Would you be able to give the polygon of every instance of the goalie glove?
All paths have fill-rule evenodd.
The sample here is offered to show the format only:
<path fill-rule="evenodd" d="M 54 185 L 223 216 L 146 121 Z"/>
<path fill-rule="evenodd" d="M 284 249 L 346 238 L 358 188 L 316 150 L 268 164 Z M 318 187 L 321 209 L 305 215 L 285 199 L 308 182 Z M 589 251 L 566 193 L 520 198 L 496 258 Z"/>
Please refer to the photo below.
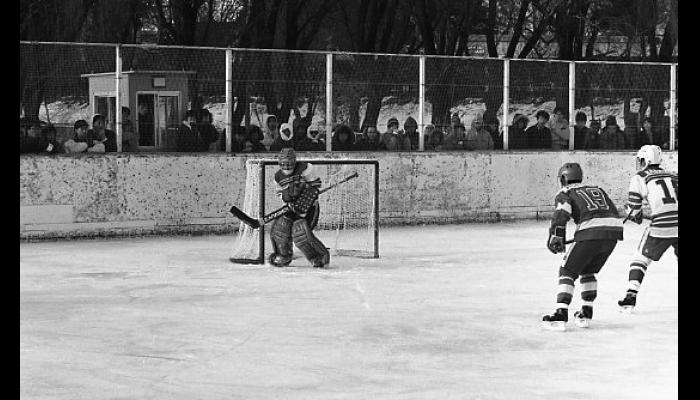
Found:
<path fill-rule="evenodd" d="M 560 253 L 565 251 L 565 227 L 559 226 L 551 226 L 550 231 L 549 238 L 547 244 L 547 248 L 554 254 Z"/>

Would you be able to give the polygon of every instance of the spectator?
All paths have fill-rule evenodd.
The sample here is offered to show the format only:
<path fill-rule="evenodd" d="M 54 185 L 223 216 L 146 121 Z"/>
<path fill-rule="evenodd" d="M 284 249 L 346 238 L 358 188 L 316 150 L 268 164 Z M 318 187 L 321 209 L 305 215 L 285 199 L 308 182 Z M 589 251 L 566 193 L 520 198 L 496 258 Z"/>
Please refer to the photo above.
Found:
<path fill-rule="evenodd" d="M 196 112 L 193 110 L 187 110 L 184 119 L 178 129 L 177 134 L 176 150 L 180 152 L 190 152 L 197 151 L 201 147 L 199 139 L 199 133 L 197 132 L 196 119 Z"/>
<path fill-rule="evenodd" d="M 430 135 L 435 131 L 435 126 L 432 124 L 426 124 L 424 130 L 424 145 L 427 149 L 427 145 L 430 139 Z"/>
<path fill-rule="evenodd" d="M 233 135 L 231 141 L 231 153 L 245 153 L 252 152 L 252 143 L 248 139 L 245 127 L 241 126 L 233 126 L 232 131 Z"/>
<path fill-rule="evenodd" d="M 278 124 L 277 118 L 274 114 L 269 114 L 266 120 L 266 132 L 264 132 L 264 137 L 261 142 L 269 150 L 274 141 L 279 137 Z"/>
<path fill-rule="evenodd" d="M 552 146 L 551 139 L 552 141 L 551 131 L 546 125 L 549 120 L 549 115 L 545 110 L 541 110 L 536 113 L 536 124 L 526 129 L 527 144 L 527 148 L 532 149 L 550 149 Z"/>
<path fill-rule="evenodd" d="M 523 149 L 528 147 L 526 132 L 527 127 L 529 120 L 524 114 L 516 113 L 513 117 L 512 125 L 508 127 L 508 137 L 509 149 Z"/>
<path fill-rule="evenodd" d="M 414 118 L 409 116 L 404 123 L 404 135 L 408 140 L 410 144 L 410 150 L 417 150 L 419 146 L 419 134 L 417 130 L 418 126 L 417 127 L 417 122 Z"/>
<path fill-rule="evenodd" d="M 350 126 L 344 125 L 339 125 L 335 130 L 332 140 L 331 146 L 333 151 L 356 151 L 355 142 L 355 134 Z"/>
<path fill-rule="evenodd" d="M 92 134 L 88 131 L 88 137 L 93 137 L 94 139 L 103 143 L 105 148 L 105 152 L 116 152 L 117 150 L 116 134 L 113 130 L 106 129 L 106 120 L 104 116 L 100 114 L 94 114 L 92 122 Z"/>
<path fill-rule="evenodd" d="M 105 148 L 104 143 L 94 136 L 94 132 L 89 129 L 88 123 L 84 120 L 79 120 L 74 123 L 74 137 L 66 141 L 63 145 L 64 151 L 67 153 L 82 153 L 86 152 L 103 153 L 105 152 Z"/>
<path fill-rule="evenodd" d="M 600 145 L 601 121 L 597 119 L 590 121 L 588 135 L 584 143 L 584 149 L 599 149 Z"/>
<path fill-rule="evenodd" d="M 293 138 L 295 143 L 299 143 L 305 138 L 307 137 L 309 124 L 306 118 L 298 117 L 295 117 L 292 122 Z"/>
<path fill-rule="evenodd" d="M 384 143 L 380 140 L 380 136 L 375 126 L 366 126 L 363 131 L 356 143 L 356 147 L 358 150 L 369 151 L 377 151 L 386 150 Z"/>
<path fill-rule="evenodd" d="M 41 134 L 42 141 L 46 144 L 45 148 L 44 153 L 51 154 L 61 154 L 65 152 L 63 146 L 57 139 L 57 130 L 53 125 L 49 124 L 42 129 Z"/>
<path fill-rule="evenodd" d="M 616 122 L 616 116 L 611 115 L 606 118 L 605 125 L 599 138 L 599 147 L 606 150 L 617 149 L 625 149 L 625 140 L 624 133 L 620 129 Z"/>
<path fill-rule="evenodd" d="M 467 132 L 464 147 L 467 150 L 492 150 L 494 147 L 493 139 L 487 130 L 483 126 L 483 118 L 482 114 L 477 114 L 471 123 L 471 129 Z"/>
<path fill-rule="evenodd" d="M 466 130 L 464 126 L 460 123 L 456 125 L 453 123 L 451 124 L 450 131 L 444 138 L 442 146 L 442 150 L 465 150 Z"/>
<path fill-rule="evenodd" d="M 484 118 L 484 126 L 485 130 L 489 133 L 492 139 L 493 145 L 493 149 L 503 149 L 503 132 L 499 130 L 499 121 L 494 115 L 488 118 Z"/>
<path fill-rule="evenodd" d="M 645 145 L 651 145 L 655 144 L 654 139 L 654 132 L 652 128 L 653 125 L 650 117 L 645 117 L 642 124 L 642 127 L 637 135 L 637 140 L 638 147 Z"/>
<path fill-rule="evenodd" d="M 430 132 L 428 137 L 425 141 L 425 150 L 439 151 L 443 149 L 442 143 L 443 145 L 444 136 L 442 130 L 438 129 L 433 128 Z"/>
<path fill-rule="evenodd" d="M 391 117 L 387 123 L 388 130 L 382 135 L 381 140 L 385 147 L 389 151 L 401 151 L 410 150 L 410 140 L 399 131 L 399 122 L 395 117 Z"/>
<path fill-rule="evenodd" d="M 277 137 L 271 145 L 269 149 L 270 151 L 279 152 L 283 148 L 294 148 L 295 143 L 294 140 L 293 130 L 291 125 L 287 123 L 283 123 L 279 131 L 279 135 Z"/>
<path fill-rule="evenodd" d="M 218 142 L 219 133 L 213 125 L 212 122 L 212 115 L 210 111 L 206 109 L 200 109 L 197 115 L 197 122 L 196 129 L 199 134 L 198 148 L 196 151 L 206 152 L 211 150 L 216 151 L 216 145 L 211 145 Z"/>
<path fill-rule="evenodd" d="M 247 138 L 251 145 L 251 152 L 257 153 L 258 152 L 266 152 L 267 148 L 262 144 L 262 141 L 264 136 L 262 130 L 259 126 L 255 125 L 250 125 L 247 129 Z"/>
<path fill-rule="evenodd" d="M 660 127 L 657 126 L 657 128 L 655 131 L 657 135 L 656 144 L 660 146 L 663 149 L 669 149 L 670 141 L 670 117 L 664 116 Z"/>
<path fill-rule="evenodd" d="M 139 148 L 139 138 L 135 126 L 133 122 L 130 118 L 130 109 L 127 107 L 122 107 L 122 152 L 138 152 Z"/>
<path fill-rule="evenodd" d="M 41 133 L 42 131 L 43 123 L 37 119 L 32 121 L 25 121 L 24 126 L 20 125 L 20 154 L 33 153 L 41 153 L 46 151 L 48 144 L 44 141 Z"/>
<path fill-rule="evenodd" d="M 307 132 L 305 136 L 299 140 L 297 146 L 297 150 L 304 151 L 325 151 L 326 147 L 325 139 L 321 137 L 319 128 L 314 125 L 309 125 L 307 128 Z"/>
<path fill-rule="evenodd" d="M 549 127 L 551 135 L 551 149 L 557 150 L 568 149 L 568 145 L 570 133 L 567 119 L 564 110 L 560 107 L 555 107 L 552 118 L 549 122 Z"/>
<path fill-rule="evenodd" d="M 448 135 L 451 133 L 456 133 L 456 129 L 460 126 L 463 126 L 461 119 L 457 113 L 453 113 L 451 116 L 450 121 L 450 125 L 448 129 Z"/>
<path fill-rule="evenodd" d="M 583 112 L 579 112 L 575 114 L 574 137 L 574 149 L 578 150 L 582 149 L 586 149 L 587 138 L 588 138 L 590 134 L 590 130 L 586 125 L 587 119 L 587 115 Z"/>
<path fill-rule="evenodd" d="M 638 113 L 631 112 L 627 112 L 624 117 L 625 125 L 623 132 L 624 137 L 625 141 L 625 149 L 639 149 L 640 145 L 638 145 L 638 136 L 639 130 L 637 122 L 638 120 Z"/>

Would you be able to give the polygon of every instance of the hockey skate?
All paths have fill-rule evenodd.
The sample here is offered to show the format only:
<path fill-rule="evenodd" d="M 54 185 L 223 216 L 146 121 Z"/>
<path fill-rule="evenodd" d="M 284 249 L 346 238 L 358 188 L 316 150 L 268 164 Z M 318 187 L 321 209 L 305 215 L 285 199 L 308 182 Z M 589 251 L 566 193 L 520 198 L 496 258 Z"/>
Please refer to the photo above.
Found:
<path fill-rule="evenodd" d="M 588 328 L 590 324 L 592 318 L 593 310 L 591 306 L 582 306 L 581 310 L 574 313 L 574 321 L 577 326 L 581 328 Z"/>
<path fill-rule="evenodd" d="M 566 327 L 565 327 L 568 320 L 568 310 L 564 308 L 558 308 L 553 314 L 549 315 L 544 315 L 542 319 L 541 326 L 545 329 L 556 331 L 565 331 Z"/>
<path fill-rule="evenodd" d="M 624 299 L 618 301 L 618 304 L 620 307 L 619 311 L 623 313 L 631 314 L 633 311 L 636 304 L 636 295 L 631 294 L 628 292 L 625 297 Z"/>
<path fill-rule="evenodd" d="M 269 263 L 274 266 L 277 267 L 284 267 L 288 266 L 291 262 L 292 261 L 292 257 L 286 257 L 282 255 L 276 253 L 272 253 L 269 257 Z"/>

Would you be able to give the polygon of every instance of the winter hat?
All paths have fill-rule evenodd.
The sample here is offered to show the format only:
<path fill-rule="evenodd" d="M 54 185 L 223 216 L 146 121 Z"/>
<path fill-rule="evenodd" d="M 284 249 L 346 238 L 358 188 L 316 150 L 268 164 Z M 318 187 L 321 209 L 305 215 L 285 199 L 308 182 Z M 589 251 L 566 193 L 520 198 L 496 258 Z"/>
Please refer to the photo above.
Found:
<path fill-rule="evenodd" d="M 388 120 L 387 125 L 387 127 L 389 127 L 394 124 L 398 127 L 399 126 L 399 122 L 397 118 L 393 117 L 392 117 Z"/>

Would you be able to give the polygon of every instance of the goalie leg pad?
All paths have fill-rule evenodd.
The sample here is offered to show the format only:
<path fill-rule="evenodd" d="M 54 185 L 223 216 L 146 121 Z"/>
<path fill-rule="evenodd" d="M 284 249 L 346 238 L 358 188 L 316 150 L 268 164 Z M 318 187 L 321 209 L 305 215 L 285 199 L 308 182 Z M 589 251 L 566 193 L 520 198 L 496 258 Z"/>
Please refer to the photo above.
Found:
<path fill-rule="evenodd" d="M 295 221 L 294 220 L 292 232 L 294 243 L 303 253 L 308 260 L 315 266 L 324 266 L 328 264 L 330 255 L 323 243 L 314 235 L 307 220 L 302 218 Z"/>
<path fill-rule="evenodd" d="M 270 237 L 274 252 L 270 258 L 271 262 L 277 256 L 283 261 L 288 259 L 290 262 L 293 254 L 292 230 L 293 220 L 285 215 L 273 221 L 270 231 Z"/>

